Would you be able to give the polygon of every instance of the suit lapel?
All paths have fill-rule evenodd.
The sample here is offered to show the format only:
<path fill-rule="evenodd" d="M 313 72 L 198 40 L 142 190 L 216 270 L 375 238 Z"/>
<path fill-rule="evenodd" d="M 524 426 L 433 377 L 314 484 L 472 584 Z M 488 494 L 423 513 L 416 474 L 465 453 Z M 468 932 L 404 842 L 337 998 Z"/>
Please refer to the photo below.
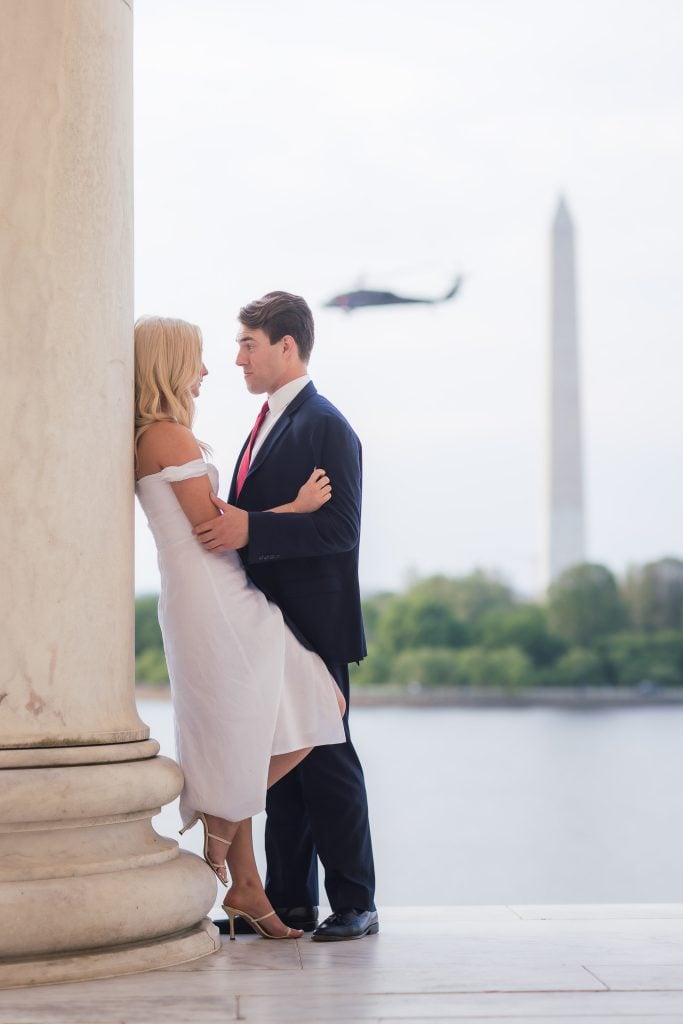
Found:
<path fill-rule="evenodd" d="M 248 445 L 250 434 L 245 440 L 237 458 L 233 472 L 228 497 L 228 504 L 235 504 L 237 499 L 236 491 L 238 470 L 244 453 Z"/>
<path fill-rule="evenodd" d="M 295 397 L 285 409 L 267 436 L 250 465 L 245 484 L 252 474 L 258 470 L 268 457 L 280 439 L 290 426 L 292 417 L 305 401 L 317 393 L 314 383 L 309 382 Z"/>

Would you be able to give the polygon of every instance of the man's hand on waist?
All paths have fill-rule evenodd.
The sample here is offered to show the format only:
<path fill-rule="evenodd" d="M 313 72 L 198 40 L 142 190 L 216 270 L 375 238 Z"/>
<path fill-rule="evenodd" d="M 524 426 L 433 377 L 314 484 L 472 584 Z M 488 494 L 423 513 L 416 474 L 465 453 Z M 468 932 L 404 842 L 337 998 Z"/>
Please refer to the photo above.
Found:
<path fill-rule="evenodd" d="M 216 553 L 240 549 L 247 545 L 249 537 L 249 518 L 247 512 L 224 502 L 211 492 L 210 496 L 214 505 L 223 513 L 218 517 L 196 526 L 193 532 L 206 549 Z"/>

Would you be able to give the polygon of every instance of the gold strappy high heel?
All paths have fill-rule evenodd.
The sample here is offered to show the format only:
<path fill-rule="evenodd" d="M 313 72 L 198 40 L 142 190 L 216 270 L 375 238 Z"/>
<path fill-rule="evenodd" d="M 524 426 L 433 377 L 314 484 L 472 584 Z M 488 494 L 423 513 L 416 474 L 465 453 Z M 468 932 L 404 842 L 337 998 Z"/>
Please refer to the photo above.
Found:
<path fill-rule="evenodd" d="M 256 932 L 266 939 L 274 940 L 296 938 L 300 937 L 288 926 L 286 935 L 274 935 L 269 933 L 261 926 L 261 922 L 272 916 L 276 915 L 275 909 L 257 918 L 252 917 L 244 911 L 222 904 L 223 908 L 227 914 L 229 919 L 230 935 L 230 940 L 235 940 L 234 919 L 238 916 L 244 919 L 252 928 Z"/>
<path fill-rule="evenodd" d="M 229 841 L 223 838 L 212 834 L 208 831 L 208 827 L 204 813 L 197 812 L 189 823 L 179 830 L 179 834 L 183 834 L 192 827 L 197 821 L 201 821 L 204 831 L 204 847 L 203 851 L 204 859 L 214 872 L 221 883 L 227 888 L 228 884 L 225 860 L 221 863 L 215 863 L 210 860 L 208 856 L 208 845 L 209 839 L 214 839 L 224 844 L 228 848 L 232 845 L 232 841 Z M 226 869 L 226 880 L 223 879 L 219 873 L 222 869 Z"/>

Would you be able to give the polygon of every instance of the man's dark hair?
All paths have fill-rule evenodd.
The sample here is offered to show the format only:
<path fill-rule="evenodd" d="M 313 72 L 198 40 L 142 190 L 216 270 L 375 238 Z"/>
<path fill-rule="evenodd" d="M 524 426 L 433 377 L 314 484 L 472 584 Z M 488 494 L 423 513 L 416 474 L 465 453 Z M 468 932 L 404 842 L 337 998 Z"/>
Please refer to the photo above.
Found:
<path fill-rule="evenodd" d="M 292 336 L 295 340 L 300 358 L 304 363 L 308 363 L 314 342 L 314 324 L 312 312 L 305 300 L 300 296 L 282 291 L 273 291 L 246 305 L 239 311 L 239 321 L 246 327 L 263 329 L 272 344 L 278 343 L 286 334 Z"/>

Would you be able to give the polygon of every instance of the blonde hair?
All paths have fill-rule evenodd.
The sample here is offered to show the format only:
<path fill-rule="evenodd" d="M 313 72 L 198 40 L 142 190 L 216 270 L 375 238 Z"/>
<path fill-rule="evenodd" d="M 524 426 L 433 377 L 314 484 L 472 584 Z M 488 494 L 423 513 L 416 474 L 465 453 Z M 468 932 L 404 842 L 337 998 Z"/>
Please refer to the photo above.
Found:
<path fill-rule="evenodd" d="M 137 461 L 137 449 L 141 437 L 154 423 L 162 421 L 176 422 L 191 430 L 195 409 L 192 388 L 200 377 L 202 364 L 202 336 L 199 327 L 184 320 L 154 316 L 143 316 L 136 321 L 134 332 L 135 354 L 135 452 Z M 204 453 L 211 451 L 206 444 L 198 442 Z"/>

